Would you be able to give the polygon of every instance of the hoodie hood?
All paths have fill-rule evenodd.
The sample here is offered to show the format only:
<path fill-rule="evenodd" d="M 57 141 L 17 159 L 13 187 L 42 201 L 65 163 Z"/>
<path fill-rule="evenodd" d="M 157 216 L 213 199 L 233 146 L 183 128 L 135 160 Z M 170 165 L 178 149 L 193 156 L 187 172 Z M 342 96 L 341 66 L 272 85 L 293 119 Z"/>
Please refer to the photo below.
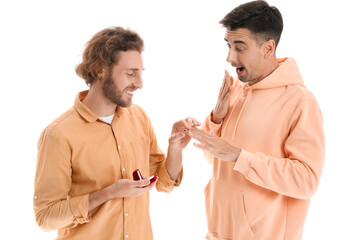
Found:
<path fill-rule="evenodd" d="M 282 58 L 278 60 L 279 66 L 269 75 L 265 78 L 259 82 L 253 85 L 249 86 L 248 83 L 244 84 L 244 88 L 248 88 L 253 90 L 258 89 L 268 89 L 286 86 L 291 85 L 299 85 L 305 87 L 304 83 L 297 65 L 293 58 Z"/>
<path fill-rule="evenodd" d="M 240 113 L 236 117 L 235 130 L 232 137 L 234 140 L 237 129 L 238 124 L 240 120 L 244 109 L 248 102 L 251 101 L 253 92 L 259 90 L 271 89 L 293 85 L 300 86 L 306 88 L 305 86 L 299 70 L 295 61 L 293 58 L 282 58 L 278 60 L 279 66 L 269 75 L 258 83 L 251 85 L 247 83 L 243 83 L 239 80 L 234 82 L 234 87 L 235 89 L 231 99 L 234 103 L 238 102 L 240 98 L 244 97 L 245 99 L 241 107 Z M 229 119 L 231 119 L 234 111 L 234 107 L 229 114 Z M 224 125 L 227 127 L 228 122 Z"/>

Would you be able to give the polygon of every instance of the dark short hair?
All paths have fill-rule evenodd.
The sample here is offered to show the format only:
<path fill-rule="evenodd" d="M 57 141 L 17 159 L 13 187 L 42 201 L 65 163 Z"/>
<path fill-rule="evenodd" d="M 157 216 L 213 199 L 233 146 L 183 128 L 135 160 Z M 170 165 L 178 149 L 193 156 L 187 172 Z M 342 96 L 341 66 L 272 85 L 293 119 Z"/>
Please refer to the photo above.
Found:
<path fill-rule="evenodd" d="M 79 76 L 85 80 L 86 84 L 90 85 L 98 78 L 98 74 L 104 69 L 106 70 L 107 74 L 111 74 L 112 66 L 117 63 L 119 59 L 118 53 L 121 51 L 135 50 L 141 53 L 143 50 L 144 44 L 142 39 L 136 32 L 120 27 L 110 27 L 112 28 L 107 28 L 95 34 L 87 43 L 85 49 L 83 53 L 82 62 L 78 65 L 77 65 L 75 70 L 78 76 Z"/>
<path fill-rule="evenodd" d="M 229 30 L 232 31 L 236 30 L 240 28 L 244 28 L 249 30 L 261 44 L 271 39 L 275 40 L 275 45 L 277 46 L 280 40 L 281 35 L 283 28 L 283 23 L 282 16 L 279 10 L 275 7 L 269 5 L 266 1 L 260 0 L 249 2 L 238 6 L 225 16 L 220 22 L 220 23 Z"/>

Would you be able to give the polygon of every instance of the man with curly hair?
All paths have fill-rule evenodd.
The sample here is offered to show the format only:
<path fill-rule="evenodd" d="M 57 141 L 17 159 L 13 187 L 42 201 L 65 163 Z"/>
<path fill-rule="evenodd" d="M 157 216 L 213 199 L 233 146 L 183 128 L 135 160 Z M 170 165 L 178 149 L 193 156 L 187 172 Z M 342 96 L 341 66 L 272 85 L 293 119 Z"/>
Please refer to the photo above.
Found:
<path fill-rule="evenodd" d="M 70 239 L 117 240 L 121 239 L 148 240 L 153 239 L 149 213 L 149 191 L 155 186 L 160 191 L 169 192 L 182 181 L 182 152 L 191 139 L 186 133 L 189 129 L 200 125 L 199 121 L 189 117 L 174 123 L 169 143 L 167 158 L 158 146 L 155 134 L 149 118 L 139 106 L 132 104 L 132 99 L 135 91 L 143 87 L 142 74 L 144 68 L 142 59 L 143 41 L 137 33 L 118 27 L 101 30 L 88 42 L 83 54 L 83 61 L 76 67 L 76 72 L 91 88 L 87 91 L 80 92 L 77 96 L 73 107 L 59 117 L 42 132 L 38 145 L 38 155 L 35 180 L 34 209 L 37 224 L 44 230 L 58 230 L 57 239 Z M 147 178 L 134 182 L 132 172 L 138 168 L 144 176 L 158 175 L 158 180 L 152 183 Z"/>

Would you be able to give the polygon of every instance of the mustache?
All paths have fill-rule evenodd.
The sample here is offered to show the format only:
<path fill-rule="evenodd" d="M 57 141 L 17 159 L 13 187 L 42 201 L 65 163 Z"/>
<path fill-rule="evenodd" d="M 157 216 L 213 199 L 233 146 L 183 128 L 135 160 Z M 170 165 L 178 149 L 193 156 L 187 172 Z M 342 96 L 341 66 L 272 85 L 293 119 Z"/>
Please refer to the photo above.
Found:
<path fill-rule="evenodd" d="M 243 66 L 239 63 L 231 63 L 232 66 L 236 68 L 241 67 Z"/>
<path fill-rule="evenodd" d="M 128 87 L 124 89 L 127 90 L 133 90 L 134 91 L 140 89 L 134 86 L 131 87 Z"/>

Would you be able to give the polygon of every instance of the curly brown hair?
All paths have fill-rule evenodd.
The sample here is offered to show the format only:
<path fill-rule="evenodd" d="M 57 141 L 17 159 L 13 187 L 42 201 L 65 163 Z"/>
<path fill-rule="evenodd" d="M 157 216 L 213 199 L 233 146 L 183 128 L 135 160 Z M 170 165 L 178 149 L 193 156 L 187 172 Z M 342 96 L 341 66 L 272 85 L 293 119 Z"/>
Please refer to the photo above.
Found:
<path fill-rule="evenodd" d="M 95 34 L 87 43 L 83 53 L 82 62 L 78 65 L 76 67 L 75 71 L 78 76 L 84 79 L 87 85 L 90 85 L 100 77 L 97 76 L 105 70 L 106 79 L 111 72 L 113 66 L 119 60 L 119 56 L 118 52 L 122 51 L 135 50 L 141 53 L 143 51 L 144 45 L 142 38 L 134 31 L 120 27 L 110 27 L 112 28 L 107 28 Z"/>

